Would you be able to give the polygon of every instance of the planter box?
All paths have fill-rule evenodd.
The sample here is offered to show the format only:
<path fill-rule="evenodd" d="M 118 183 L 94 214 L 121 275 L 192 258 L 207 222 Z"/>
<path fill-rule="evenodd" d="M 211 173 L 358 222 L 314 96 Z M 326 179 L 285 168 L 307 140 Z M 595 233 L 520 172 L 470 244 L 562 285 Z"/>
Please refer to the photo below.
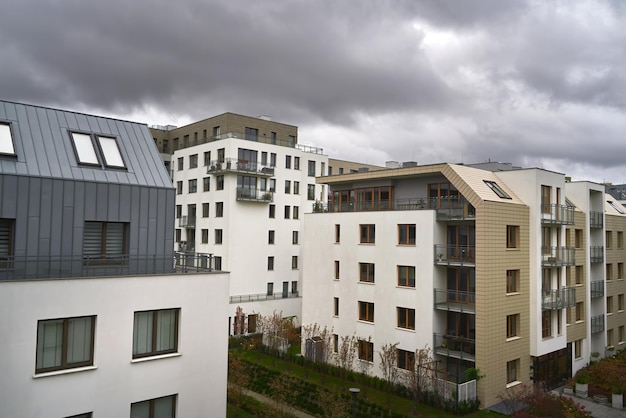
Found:
<path fill-rule="evenodd" d="M 576 383 L 576 395 L 582 397 L 587 397 L 588 395 L 588 384 L 582 384 Z"/>
<path fill-rule="evenodd" d="M 570 387 L 564 387 L 563 389 L 563 393 L 567 395 L 573 395 L 574 393 L 574 388 Z"/>
<path fill-rule="evenodd" d="M 623 394 L 612 394 L 612 407 L 621 410 L 623 407 Z"/>

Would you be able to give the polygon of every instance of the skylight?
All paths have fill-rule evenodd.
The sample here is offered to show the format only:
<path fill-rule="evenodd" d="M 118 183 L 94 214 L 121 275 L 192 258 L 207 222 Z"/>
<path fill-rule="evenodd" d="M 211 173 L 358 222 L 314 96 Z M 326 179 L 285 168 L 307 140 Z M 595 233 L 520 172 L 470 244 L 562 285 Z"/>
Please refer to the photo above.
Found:
<path fill-rule="evenodd" d="M 492 189 L 497 196 L 503 199 L 512 199 L 511 196 L 506 193 L 497 183 L 493 181 L 483 180 L 486 185 Z"/>
<path fill-rule="evenodd" d="M 90 135 L 86 134 L 76 133 L 71 133 L 79 163 L 86 164 L 99 165 L 99 163 L 94 147 L 92 140 Z"/>
<path fill-rule="evenodd" d="M 15 153 L 14 146 L 11 133 L 10 125 L 5 123 L 0 123 L 0 154 L 5 154 L 14 155 Z"/>
<path fill-rule="evenodd" d="M 567 207 L 575 208 L 575 205 L 567 198 L 565 198 L 565 202 Z"/>
<path fill-rule="evenodd" d="M 613 201 L 607 201 L 615 210 L 621 214 L 625 214 L 624 208 L 622 205 L 618 204 L 617 204 Z"/>
<path fill-rule="evenodd" d="M 103 155 L 105 164 L 108 167 L 118 167 L 122 168 L 126 166 L 125 165 L 118 146 L 117 142 L 114 138 L 108 137 L 98 136 L 98 138 Z"/>

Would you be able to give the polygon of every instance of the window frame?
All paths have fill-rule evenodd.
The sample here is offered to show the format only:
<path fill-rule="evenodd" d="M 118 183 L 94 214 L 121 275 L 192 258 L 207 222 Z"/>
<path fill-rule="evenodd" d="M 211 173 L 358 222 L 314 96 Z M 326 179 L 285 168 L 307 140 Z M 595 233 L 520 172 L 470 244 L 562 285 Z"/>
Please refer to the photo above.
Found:
<path fill-rule="evenodd" d="M 375 283 L 375 263 L 369 263 L 359 262 L 359 283 Z"/>
<path fill-rule="evenodd" d="M 218 218 L 222 218 L 223 216 L 223 211 L 224 203 L 222 202 L 215 202 L 216 204 L 216 208 L 215 213 L 216 211 L 215 217 Z"/>
<path fill-rule="evenodd" d="M 506 225 L 506 249 L 520 249 L 520 226 L 516 225 Z"/>
<path fill-rule="evenodd" d="M 494 181 L 487 180 L 483 180 L 483 181 L 496 195 L 502 199 L 512 199 L 512 197 L 507 193 Z"/>
<path fill-rule="evenodd" d="M 338 317 L 339 315 L 339 299 L 338 297 L 334 297 L 333 300 L 333 316 Z"/>
<path fill-rule="evenodd" d="M 272 245 L 275 244 L 275 230 L 268 230 L 268 245 Z"/>
<path fill-rule="evenodd" d="M 218 229 L 214 229 L 214 244 L 219 245 L 219 244 L 223 244 L 223 229 L 217 228 Z"/>
<path fill-rule="evenodd" d="M 119 222 L 85 221 L 83 227 L 83 241 L 82 246 L 83 258 L 83 262 L 91 264 L 95 263 L 104 263 L 108 264 L 113 263 L 123 263 L 128 256 L 128 239 L 129 223 Z M 100 254 L 94 254 L 86 253 L 85 244 L 86 239 L 85 234 L 88 224 L 93 226 L 100 225 L 100 234 L 99 238 L 100 244 Z M 109 225 L 122 226 L 122 237 L 121 252 L 111 254 L 107 252 L 107 249 L 109 238 L 116 238 L 109 235 Z"/>
<path fill-rule="evenodd" d="M 509 294 L 519 293 L 520 289 L 519 290 L 520 284 L 520 275 L 521 273 L 519 269 L 511 269 L 506 271 L 506 293 Z"/>
<path fill-rule="evenodd" d="M 515 383 L 519 382 L 520 359 L 514 359 L 516 360 L 507 361 L 506 368 L 506 373 L 507 385 L 515 384 Z"/>
<path fill-rule="evenodd" d="M 415 361 L 415 352 L 401 349 L 397 348 L 396 357 L 396 367 L 400 369 L 407 370 L 413 370 Z"/>
<path fill-rule="evenodd" d="M 299 231 L 295 230 L 293 231 L 292 232 L 292 245 L 298 245 L 299 243 Z"/>
<path fill-rule="evenodd" d="M 203 192 L 209 192 L 210 190 L 210 177 L 203 177 Z"/>
<path fill-rule="evenodd" d="M 69 133 L 76 160 L 79 165 L 95 167 L 101 167 L 101 163 L 99 159 L 93 137 L 91 133 L 76 131 L 70 131 Z M 80 137 L 80 141 L 76 140 Z M 85 151 L 88 155 L 86 156 Z"/>
<path fill-rule="evenodd" d="M 415 309 L 411 308 L 401 307 L 397 307 L 397 328 L 409 330 L 415 330 Z"/>
<path fill-rule="evenodd" d="M 298 265 L 298 257 L 297 255 L 293 255 L 291 260 L 291 266 L 292 270 L 297 270 L 299 268 Z"/>
<path fill-rule="evenodd" d="M 313 160 L 308 160 L 308 166 L 307 175 L 310 177 L 315 177 L 316 162 Z"/>
<path fill-rule="evenodd" d="M 375 306 L 373 302 L 362 301 L 358 301 L 358 320 L 371 323 L 374 323 L 375 314 L 374 310 Z"/>
<path fill-rule="evenodd" d="M 178 353 L 180 326 L 180 315 L 181 307 L 171 308 L 149 310 L 135 311 L 133 315 L 133 341 L 132 358 L 133 360 L 164 355 Z M 136 348 L 137 314 L 143 314 L 146 313 L 152 313 L 151 336 L 151 345 L 150 350 L 143 353 L 135 353 Z M 158 333 L 161 323 L 159 320 L 159 313 L 164 312 L 174 312 L 174 321 L 173 346 L 167 349 L 159 350 L 156 348 Z"/>
<path fill-rule="evenodd" d="M 198 166 L 198 153 L 189 155 L 189 167 L 190 169 L 197 168 Z"/>
<path fill-rule="evenodd" d="M 358 356 L 359 360 L 368 362 L 373 363 L 374 359 L 374 350 L 373 343 L 370 341 L 362 339 L 358 339 L 358 348 L 357 346 Z"/>
<path fill-rule="evenodd" d="M 148 412 L 148 417 L 140 417 L 143 418 L 155 418 L 155 406 L 156 402 L 162 399 L 171 398 L 172 400 L 172 405 L 171 418 L 176 418 L 177 400 L 177 394 L 172 394 L 174 395 L 170 395 L 157 398 L 131 403 L 131 417 L 133 412 L 133 405 L 138 405 L 146 403 L 149 403 Z"/>
<path fill-rule="evenodd" d="M 267 261 L 267 269 L 268 271 L 272 271 L 274 270 L 275 258 L 274 256 L 268 256 Z"/>
<path fill-rule="evenodd" d="M 13 138 L 13 134 L 12 123 L 4 120 L 0 120 L 0 156 L 16 156 L 15 142 Z M 6 126 L 5 136 L 2 129 L 3 126 Z M 7 144 L 6 149 L 3 143 Z"/>
<path fill-rule="evenodd" d="M 0 236 L 0 242 L 5 242 L 6 252 L 0 253 L 0 269 L 10 268 L 12 264 L 11 262 L 14 254 L 14 237 L 15 219 L 4 218 L 0 218 L 0 232 L 7 231 Z"/>
<path fill-rule="evenodd" d="M 197 179 L 189 179 L 188 182 L 188 194 L 197 193 Z"/>
<path fill-rule="evenodd" d="M 311 201 L 315 200 L 315 185 L 313 184 L 307 184 L 307 200 Z"/>
<path fill-rule="evenodd" d="M 37 334 L 36 345 L 35 368 L 35 374 L 42 374 L 62 370 L 68 370 L 78 368 L 93 366 L 94 362 L 94 347 L 95 337 L 96 315 L 86 315 L 83 316 L 60 318 L 40 320 L 37 321 Z M 88 351 L 90 359 L 73 363 L 68 363 L 68 341 L 70 337 L 69 332 L 70 321 L 75 320 L 84 319 L 90 317 L 90 347 Z M 61 364 L 59 365 L 44 367 L 38 367 L 40 356 L 40 344 L 42 345 L 41 350 L 41 356 L 46 348 L 45 343 L 42 339 L 44 331 L 40 328 L 46 323 L 58 322 L 62 320 L 61 351 Z"/>
<path fill-rule="evenodd" d="M 397 265 L 397 284 L 399 287 L 414 288 L 416 287 L 416 280 L 415 273 L 416 275 L 416 270 L 415 266 Z M 404 271 L 407 274 L 403 274 Z M 412 279 L 411 276 L 411 271 L 412 273 Z"/>
<path fill-rule="evenodd" d="M 398 224 L 398 245 L 416 245 L 416 224 Z"/>
<path fill-rule="evenodd" d="M 515 338 L 519 337 L 520 325 L 520 313 L 508 315 L 507 314 L 506 321 L 507 319 L 506 336 L 507 339 Z"/>
<path fill-rule="evenodd" d="M 201 229 L 201 243 L 204 244 L 208 244 L 208 238 L 209 230 L 207 229 Z"/>
<path fill-rule="evenodd" d="M 359 224 L 359 231 L 360 234 L 359 239 L 359 244 L 375 244 L 375 236 L 376 224 Z"/>

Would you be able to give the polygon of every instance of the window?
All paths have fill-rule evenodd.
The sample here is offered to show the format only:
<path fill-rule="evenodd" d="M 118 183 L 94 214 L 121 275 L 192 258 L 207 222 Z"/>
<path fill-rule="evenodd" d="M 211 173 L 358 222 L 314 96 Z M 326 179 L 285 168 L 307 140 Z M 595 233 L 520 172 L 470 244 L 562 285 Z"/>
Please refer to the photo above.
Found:
<path fill-rule="evenodd" d="M 621 263 L 617 263 L 617 279 L 620 280 L 624 279 L 624 263 L 620 262 Z"/>
<path fill-rule="evenodd" d="M 273 230 L 269 230 L 268 233 L 268 244 L 274 244 L 275 242 L 275 231 Z"/>
<path fill-rule="evenodd" d="M 605 234 L 606 247 L 607 249 L 611 249 L 612 247 L 612 231 L 606 231 Z"/>
<path fill-rule="evenodd" d="M 293 206 L 293 214 L 292 218 L 295 219 L 299 219 L 299 206 Z"/>
<path fill-rule="evenodd" d="M 415 245 L 416 241 L 416 224 L 398 224 L 398 244 L 403 245 Z"/>
<path fill-rule="evenodd" d="M 344 173 L 344 169 L 341 167 L 337 170 L 339 170 L 339 174 L 343 174 Z"/>
<path fill-rule="evenodd" d="M 181 242 L 182 238 L 181 237 L 181 229 L 176 229 L 175 232 L 175 241 L 177 242 Z"/>
<path fill-rule="evenodd" d="M 398 286 L 407 287 L 415 287 L 415 266 L 401 266 L 397 266 L 398 278 Z"/>
<path fill-rule="evenodd" d="M 335 316 L 339 316 L 339 299 L 338 297 L 334 297 L 333 300 L 333 315 Z"/>
<path fill-rule="evenodd" d="M 314 177 L 315 175 L 315 161 L 308 160 L 308 176 L 310 176 Z"/>
<path fill-rule="evenodd" d="M 574 345 L 575 358 L 581 358 L 582 356 L 582 339 L 577 339 L 579 340 L 575 340 Z"/>
<path fill-rule="evenodd" d="M 625 334 L 625 328 L 622 324 L 618 329 L 618 343 L 620 344 L 624 343 L 626 337 Z"/>
<path fill-rule="evenodd" d="M 294 181 L 293 194 L 299 194 L 299 183 L 298 181 Z"/>
<path fill-rule="evenodd" d="M 613 329 L 609 329 L 608 331 L 607 329 L 607 345 L 609 346 L 613 346 L 614 344 L 614 331 Z"/>
<path fill-rule="evenodd" d="M 400 328 L 415 330 L 415 310 L 409 308 L 397 307 L 397 327 Z"/>
<path fill-rule="evenodd" d="M 284 217 L 285 219 L 289 219 L 290 217 L 290 206 L 286 205 L 284 208 Z"/>
<path fill-rule="evenodd" d="M 338 353 L 339 343 L 339 336 L 336 334 L 332 334 L 333 351 L 334 353 Z"/>
<path fill-rule="evenodd" d="M 624 207 L 620 204 L 613 201 L 607 201 L 617 212 L 621 214 L 625 214 Z"/>
<path fill-rule="evenodd" d="M 269 184 L 269 192 L 275 192 L 276 188 L 276 180 L 274 179 L 270 179 Z"/>
<path fill-rule="evenodd" d="M 177 194 L 179 194 L 179 195 L 183 193 L 183 182 L 181 181 L 177 181 Z"/>
<path fill-rule="evenodd" d="M 203 153 L 203 165 L 205 166 L 209 166 L 211 161 L 211 152 L 209 151 L 207 151 Z"/>
<path fill-rule="evenodd" d="M 271 153 L 270 156 L 270 165 L 271 167 L 275 167 L 276 165 L 276 153 Z"/>
<path fill-rule="evenodd" d="M 71 133 L 78 162 L 84 164 L 99 165 L 99 163 L 93 142 L 92 141 L 91 135 L 78 133 Z M 3 150 L 11 151 L 13 147 L 11 142 L 11 148 L 7 147 L 8 142 L 3 137 Z M 9 126 L 3 124 L 2 126 Z"/>
<path fill-rule="evenodd" d="M 178 159 L 177 157 L 177 169 L 178 171 L 182 171 L 184 168 L 184 159 L 183 157 L 179 157 Z"/>
<path fill-rule="evenodd" d="M 415 353 L 411 351 L 401 350 L 403 349 L 397 349 L 397 367 L 401 369 L 408 370 L 412 370 L 414 366 L 415 358 Z"/>
<path fill-rule="evenodd" d="M 223 217 L 223 202 L 216 202 L 216 212 L 215 216 L 219 218 Z"/>
<path fill-rule="evenodd" d="M 221 229 L 215 229 L 215 244 L 222 244 L 223 240 L 223 230 Z"/>
<path fill-rule="evenodd" d="M 335 280 L 339 280 L 340 278 L 340 262 L 339 260 L 335 260 L 334 263 L 334 278 Z"/>
<path fill-rule="evenodd" d="M 276 205 L 273 204 L 269 205 L 269 218 L 275 218 L 275 206 Z"/>
<path fill-rule="evenodd" d="M 624 294 L 619 294 L 618 297 L 618 311 L 620 311 L 620 312 L 624 310 Z"/>
<path fill-rule="evenodd" d="M 59 370 L 89 366 L 93 365 L 93 354 L 95 327 L 95 316 L 78 317 L 46 320 L 38 320 L 37 329 L 36 362 L 36 373 L 42 373 Z"/>
<path fill-rule="evenodd" d="M 216 178 L 216 190 L 223 190 L 224 188 L 224 176 L 222 175 L 218 175 Z"/>
<path fill-rule="evenodd" d="M 9 219 L 0 219 L 0 269 L 8 267 L 8 262 L 13 254 L 13 227 L 14 221 Z"/>
<path fill-rule="evenodd" d="M 177 395 L 172 395 L 164 397 L 158 398 L 131 404 L 131 418 L 175 418 Z"/>
<path fill-rule="evenodd" d="M 267 156 L 268 156 L 267 152 L 262 152 L 261 155 L 261 164 L 262 166 L 266 166 L 267 164 Z"/>
<path fill-rule="evenodd" d="M 300 168 L 300 157 L 296 157 L 298 156 L 294 157 L 294 167 L 292 167 L 296 170 L 299 170 Z"/>
<path fill-rule="evenodd" d="M 613 279 L 612 274 L 612 264 L 606 264 L 606 280 L 609 281 Z"/>
<path fill-rule="evenodd" d="M 507 225 L 507 248 L 518 248 L 519 246 L 519 231 L 520 227 L 518 226 Z"/>
<path fill-rule="evenodd" d="M 359 320 L 364 321 L 370 322 L 374 322 L 374 303 L 360 301 L 358 302 L 359 308 Z"/>
<path fill-rule="evenodd" d="M 519 336 L 518 335 L 518 333 L 520 321 L 520 314 L 515 314 L 511 315 L 507 315 L 507 319 L 506 317 L 507 322 L 506 327 L 507 325 L 507 335 L 506 333 L 507 338 L 511 338 Z"/>
<path fill-rule="evenodd" d="M 576 284 L 583 284 L 584 280 L 584 273 L 583 266 L 576 266 L 575 269 L 575 280 Z"/>
<path fill-rule="evenodd" d="M 296 137 L 292 135 L 288 135 L 288 142 L 289 146 L 294 146 L 296 142 Z"/>
<path fill-rule="evenodd" d="M 299 294 L 298 293 L 298 282 L 296 281 L 292 281 L 291 284 L 291 293 L 295 295 Z"/>
<path fill-rule="evenodd" d="M 286 154 L 285 167 L 286 169 L 290 169 L 291 167 L 291 156 L 287 155 Z"/>
<path fill-rule="evenodd" d="M 86 259 L 104 259 L 108 260 L 115 259 L 122 259 L 126 254 L 126 223 L 104 222 L 85 222 L 84 226 L 83 243 L 83 257 Z"/>
<path fill-rule="evenodd" d="M 201 243 L 206 244 L 208 243 L 208 238 L 209 230 L 207 229 L 202 229 L 201 232 Z"/>
<path fill-rule="evenodd" d="M 13 141 L 12 137 L 11 126 L 7 123 L 0 123 L 0 154 L 11 155 L 15 155 L 15 150 Z"/>
<path fill-rule="evenodd" d="M 204 177 L 203 180 L 203 192 L 207 192 L 210 191 L 210 177 Z"/>
<path fill-rule="evenodd" d="M 575 232 L 575 248 L 582 248 L 583 242 L 583 233 L 582 229 L 576 229 Z"/>
<path fill-rule="evenodd" d="M 213 257 L 214 261 L 214 269 L 218 271 L 221 271 L 222 269 L 222 257 L 220 256 L 215 256 Z"/>
<path fill-rule="evenodd" d="M 335 243 L 340 243 L 340 235 L 341 230 L 340 228 L 340 224 L 335 224 Z"/>
<path fill-rule="evenodd" d="M 197 168 L 198 164 L 198 154 L 194 154 L 189 156 L 189 167 L 190 169 Z"/>
<path fill-rule="evenodd" d="M 298 269 L 298 256 L 292 256 L 291 268 L 294 269 Z"/>
<path fill-rule="evenodd" d="M 542 338 L 547 338 L 552 336 L 552 311 L 550 310 L 545 310 L 543 311 L 542 312 Z"/>
<path fill-rule="evenodd" d="M 289 180 L 285 180 L 285 186 L 284 190 L 286 194 L 290 194 L 291 192 L 291 181 Z"/>
<path fill-rule="evenodd" d="M 582 302 L 577 302 L 576 305 L 576 321 L 584 321 L 584 303 Z"/>
<path fill-rule="evenodd" d="M 308 184 L 307 187 L 307 200 L 315 200 L 315 185 L 313 184 Z"/>
<path fill-rule="evenodd" d="M 374 283 L 375 279 L 375 265 L 372 263 L 359 263 L 359 281 L 362 282 Z"/>
<path fill-rule="evenodd" d="M 607 314 L 613 314 L 613 296 L 607 296 L 606 299 L 606 310 Z"/>
<path fill-rule="evenodd" d="M 245 139 L 248 140 L 253 141 L 257 141 L 258 137 L 258 129 L 255 128 L 245 127 Z"/>
<path fill-rule="evenodd" d="M 273 271 L 274 269 L 274 256 L 268 256 L 267 263 L 267 267 L 268 271 Z"/>
<path fill-rule="evenodd" d="M 516 382 L 519 380 L 518 377 L 520 359 L 515 359 L 517 360 L 508 361 L 507 364 L 507 382 L 508 384 Z"/>
<path fill-rule="evenodd" d="M 375 225 L 373 224 L 360 224 L 360 243 L 375 243 Z"/>
<path fill-rule="evenodd" d="M 358 340 L 358 351 L 359 359 L 364 361 L 373 362 L 374 354 L 373 343 L 365 340 Z"/>
<path fill-rule="evenodd" d="M 503 199 L 512 199 L 511 196 L 506 193 L 496 182 L 492 181 L 483 180 L 486 185 L 499 197 Z"/>
<path fill-rule="evenodd" d="M 179 309 L 161 309 L 163 310 L 141 311 L 135 312 L 134 317 L 133 344 L 133 358 L 138 358 L 176 352 L 178 348 L 178 333 Z"/>
<path fill-rule="evenodd" d="M 209 217 L 210 205 L 209 203 L 203 203 L 202 206 L 202 217 Z"/>
<path fill-rule="evenodd" d="M 617 234 L 617 247 L 618 249 L 622 249 L 624 248 L 624 244 L 623 233 L 622 231 L 618 231 Z"/>
<path fill-rule="evenodd" d="M 124 168 L 125 166 L 119 147 L 115 138 L 98 136 L 101 151 L 104 158 L 104 163 L 106 167 Z"/>
<path fill-rule="evenodd" d="M 506 275 L 507 282 L 506 283 L 506 293 L 515 293 L 519 292 L 520 280 L 520 270 L 507 270 Z"/>
<path fill-rule="evenodd" d="M 197 191 L 197 179 L 192 179 L 188 181 L 188 193 L 196 193 Z"/>
<path fill-rule="evenodd" d="M 299 231 L 292 231 L 292 243 L 293 245 L 297 245 L 299 242 Z"/>
<path fill-rule="evenodd" d="M 163 139 L 162 144 L 162 152 L 166 154 L 169 154 L 169 144 L 167 139 Z"/>
<path fill-rule="evenodd" d="M 213 133 L 212 137 L 213 136 L 215 138 L 220 137 L 221 133 L 221 129 L 220 126 L 215 126 L 212 131 Z"/>

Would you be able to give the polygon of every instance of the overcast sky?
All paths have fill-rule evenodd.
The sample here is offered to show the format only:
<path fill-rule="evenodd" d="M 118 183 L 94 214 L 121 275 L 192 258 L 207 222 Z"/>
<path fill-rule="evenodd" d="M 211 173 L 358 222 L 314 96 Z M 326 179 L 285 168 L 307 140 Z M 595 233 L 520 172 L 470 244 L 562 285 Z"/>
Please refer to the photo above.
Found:
<path fill-rule="evenodd" d="M 144 0 L 6 0 L 0 13 L 0 98 L 118 117 L 153 124 L 184 124 L 228 111 L 253 116 L 270 115 L 274 120 L 299 126 L 299 142 L 324 148 L 330 157 L 383 165 L 388 160 L 426 163 L 501 161 L 559 171 L 580 180 L 626 182 L 626 1 L 400 0 Z"/>

